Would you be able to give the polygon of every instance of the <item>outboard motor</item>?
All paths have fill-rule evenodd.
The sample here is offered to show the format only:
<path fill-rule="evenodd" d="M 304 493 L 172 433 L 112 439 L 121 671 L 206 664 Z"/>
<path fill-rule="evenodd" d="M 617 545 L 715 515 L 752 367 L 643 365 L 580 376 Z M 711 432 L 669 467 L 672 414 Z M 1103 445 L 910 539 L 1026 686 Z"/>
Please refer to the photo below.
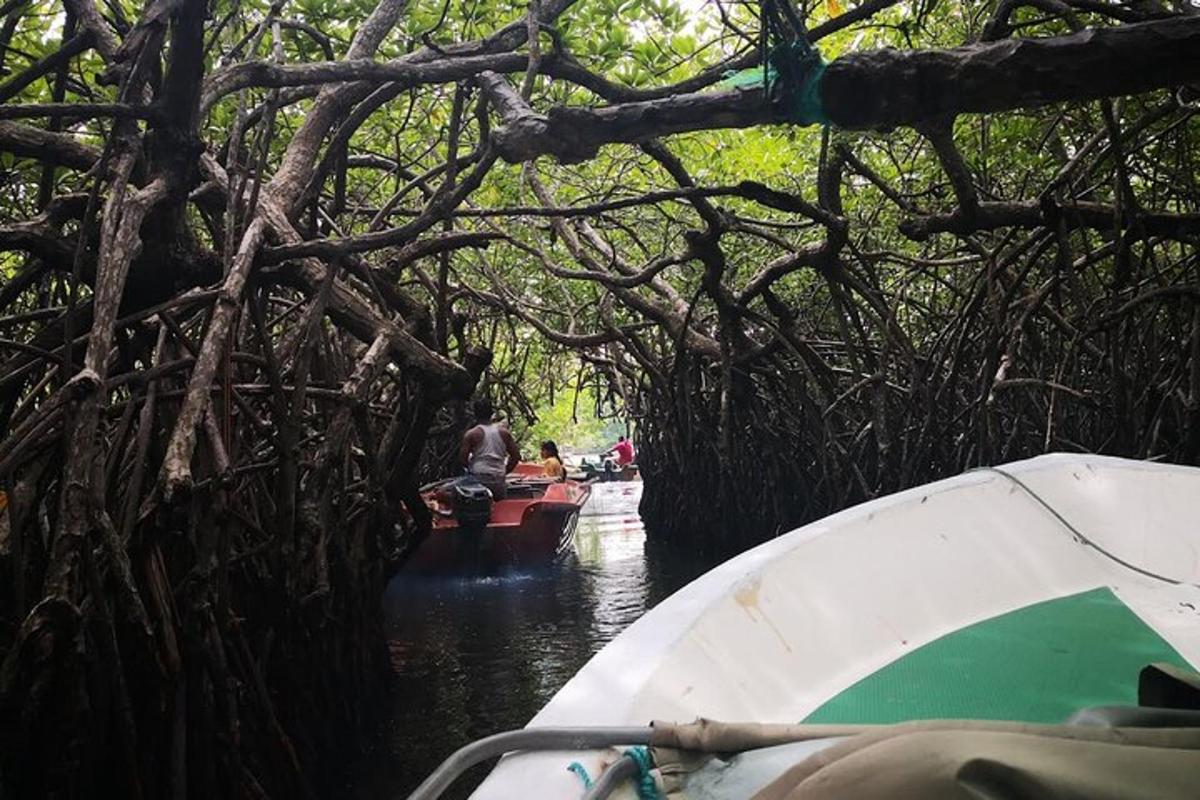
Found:
<path fill-rule="evenodd" d="M 490 519 L 493 500 L 491 491 L 473 476 L 466 476 L 453 482 L 449 488 L 450 504 L 454 517 L 463 529 L 481 529 L 487 525 Z"/>
<path fill-rule="evenodd" d="M 611 482 L 617 480 L 619 471 L 615 462 L 612 458 L 605 458 L 603 464 L 603 482 Z"/>

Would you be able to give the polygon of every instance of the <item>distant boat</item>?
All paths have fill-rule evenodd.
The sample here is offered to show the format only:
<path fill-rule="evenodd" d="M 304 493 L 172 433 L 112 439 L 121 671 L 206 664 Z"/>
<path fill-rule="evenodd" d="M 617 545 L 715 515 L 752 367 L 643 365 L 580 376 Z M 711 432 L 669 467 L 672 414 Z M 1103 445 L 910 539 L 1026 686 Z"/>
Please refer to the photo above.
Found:
<path fill-rule="evenodd" d="M 618 481 L 593 484 L 591 495 L 581 511 L 581 516 L 604 516 L 621 515 L 637 518 L 643 487 L 642 481 Z"/>
<path fill-rule="evenodd" d="M 569 458 L 567 462 L 568 476 L 573 479 L 580 480 L 593 480 L 601 482 L 632 482 L 641 480 L 640 470 L 636 462 L 618 466 L 613 457 L 607 457 L 603 454 L 585 455 Z"/>
<path fill-rule="evenodd" d="M 549 726 L 645 726 L 652 720 L 688 722 L 698 718 L 773 723 L 885 723 L 924 719 L 971 719 L 1061 723 L 1082 707 L 1137 703 L 1137 672 L 1149 662 L 1187 671 L 1200 663 L 1200 469 L 1083 455 L 1051 455 L 962 475 L 868 502 L 786 534 L 728 561 L 689 584 L 645 615 L 590 660 L 529 723 L 528 732 Z M 521 752 L 505 757 L 473 796 L 477 800 L 526 797 L 579 799 L 582 773 L 595 777 L 618 755 L 615 751 Z M 628 787 L 614 797 L 633 797 Z"/>
<path fill-rule="evenodd" d="M 464 526 L 439 499 L 438 490 L 446 481 L 427 487 L 422 496 L 433 515 L 432 530 L 405 565 L 406 570 L 416 572 L 437 572 L 481 568 L 523 568 L 551 563 L 563 555 L 571 546 L 580 510 L 591 492 L 589 485 L 572 481 L 556 482 L 542 476 L 541 465 L 521 464 L 508 477 L 506 499 L 492 503 L 490 517 L 485 527 Z"/>

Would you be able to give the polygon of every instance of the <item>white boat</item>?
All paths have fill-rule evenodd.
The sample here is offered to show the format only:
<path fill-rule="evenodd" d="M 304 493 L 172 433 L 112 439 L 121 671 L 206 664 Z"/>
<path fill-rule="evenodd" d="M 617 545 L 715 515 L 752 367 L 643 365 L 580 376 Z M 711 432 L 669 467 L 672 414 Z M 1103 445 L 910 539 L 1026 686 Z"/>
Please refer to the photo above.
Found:
<path fill-rule="evenodd" d="M 592 483 L 592 493 L 580 512 L 580 516 L 607 516 L 620 515 L 624 517 L 637 518 L 644 483 L 640 481 L 614 481 Z"/>
<path fill-rule="evenodd" d="M 996 468 L 983 469 L 865 503 L 800 528 L 734 558 L 687 585 L 633 624 L 585 665 L 530 722 L 527 730 L 553 726 L 644 726 L 653 719 L 688 723 L 696 718 L 773 723 L 889 723 L 902 720 L 964 718 L 1059 723 L 1082 706 L 1136 704 L 1137 672 L 1150 661 L 1196 669 L 1200 656 L 1200 469 L 1083 455 L 1049 455 Z M 583 793 L 579 773 L 598 774 L 613 760 L 610 751 L 524 752 L 507 755 L 472 796 L 476 800 L 528 797 L 577 799 Z M 612 797 L 635 796 L 627 788 Z"/>

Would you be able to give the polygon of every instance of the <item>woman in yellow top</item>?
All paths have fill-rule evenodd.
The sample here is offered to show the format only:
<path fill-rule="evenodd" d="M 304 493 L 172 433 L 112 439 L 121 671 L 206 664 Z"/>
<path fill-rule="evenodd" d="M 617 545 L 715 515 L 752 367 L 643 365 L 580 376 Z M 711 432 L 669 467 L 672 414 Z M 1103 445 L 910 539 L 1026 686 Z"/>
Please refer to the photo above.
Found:
<path fill-rule="evenodd" d="M 562 481 L 566 479 L 566 472 L 555 442 L 551 440 L 547 440 L 542 442 L 540 449 L 540 454 L 543 460 L 543 470 L 545 475 L 557 481 Z"/>

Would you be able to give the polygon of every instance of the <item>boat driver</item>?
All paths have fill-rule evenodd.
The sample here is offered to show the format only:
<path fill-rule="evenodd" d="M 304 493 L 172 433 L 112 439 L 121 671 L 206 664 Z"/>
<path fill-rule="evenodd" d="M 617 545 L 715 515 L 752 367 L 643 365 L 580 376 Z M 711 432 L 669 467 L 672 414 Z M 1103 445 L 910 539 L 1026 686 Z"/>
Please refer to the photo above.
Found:
<path fill-rule="evenodd" d="M 508 428 L 493 420 L 494 410 L 492 402 L 485 397 L 474 401 L 473 408 L 476 424 L 464 434 L 460 448 L 460 462 L 468 472 L 490 490 L 494 500 L 501 500 L 506 498 L 505 476 L 520 462 L 520 452 Z"/>

